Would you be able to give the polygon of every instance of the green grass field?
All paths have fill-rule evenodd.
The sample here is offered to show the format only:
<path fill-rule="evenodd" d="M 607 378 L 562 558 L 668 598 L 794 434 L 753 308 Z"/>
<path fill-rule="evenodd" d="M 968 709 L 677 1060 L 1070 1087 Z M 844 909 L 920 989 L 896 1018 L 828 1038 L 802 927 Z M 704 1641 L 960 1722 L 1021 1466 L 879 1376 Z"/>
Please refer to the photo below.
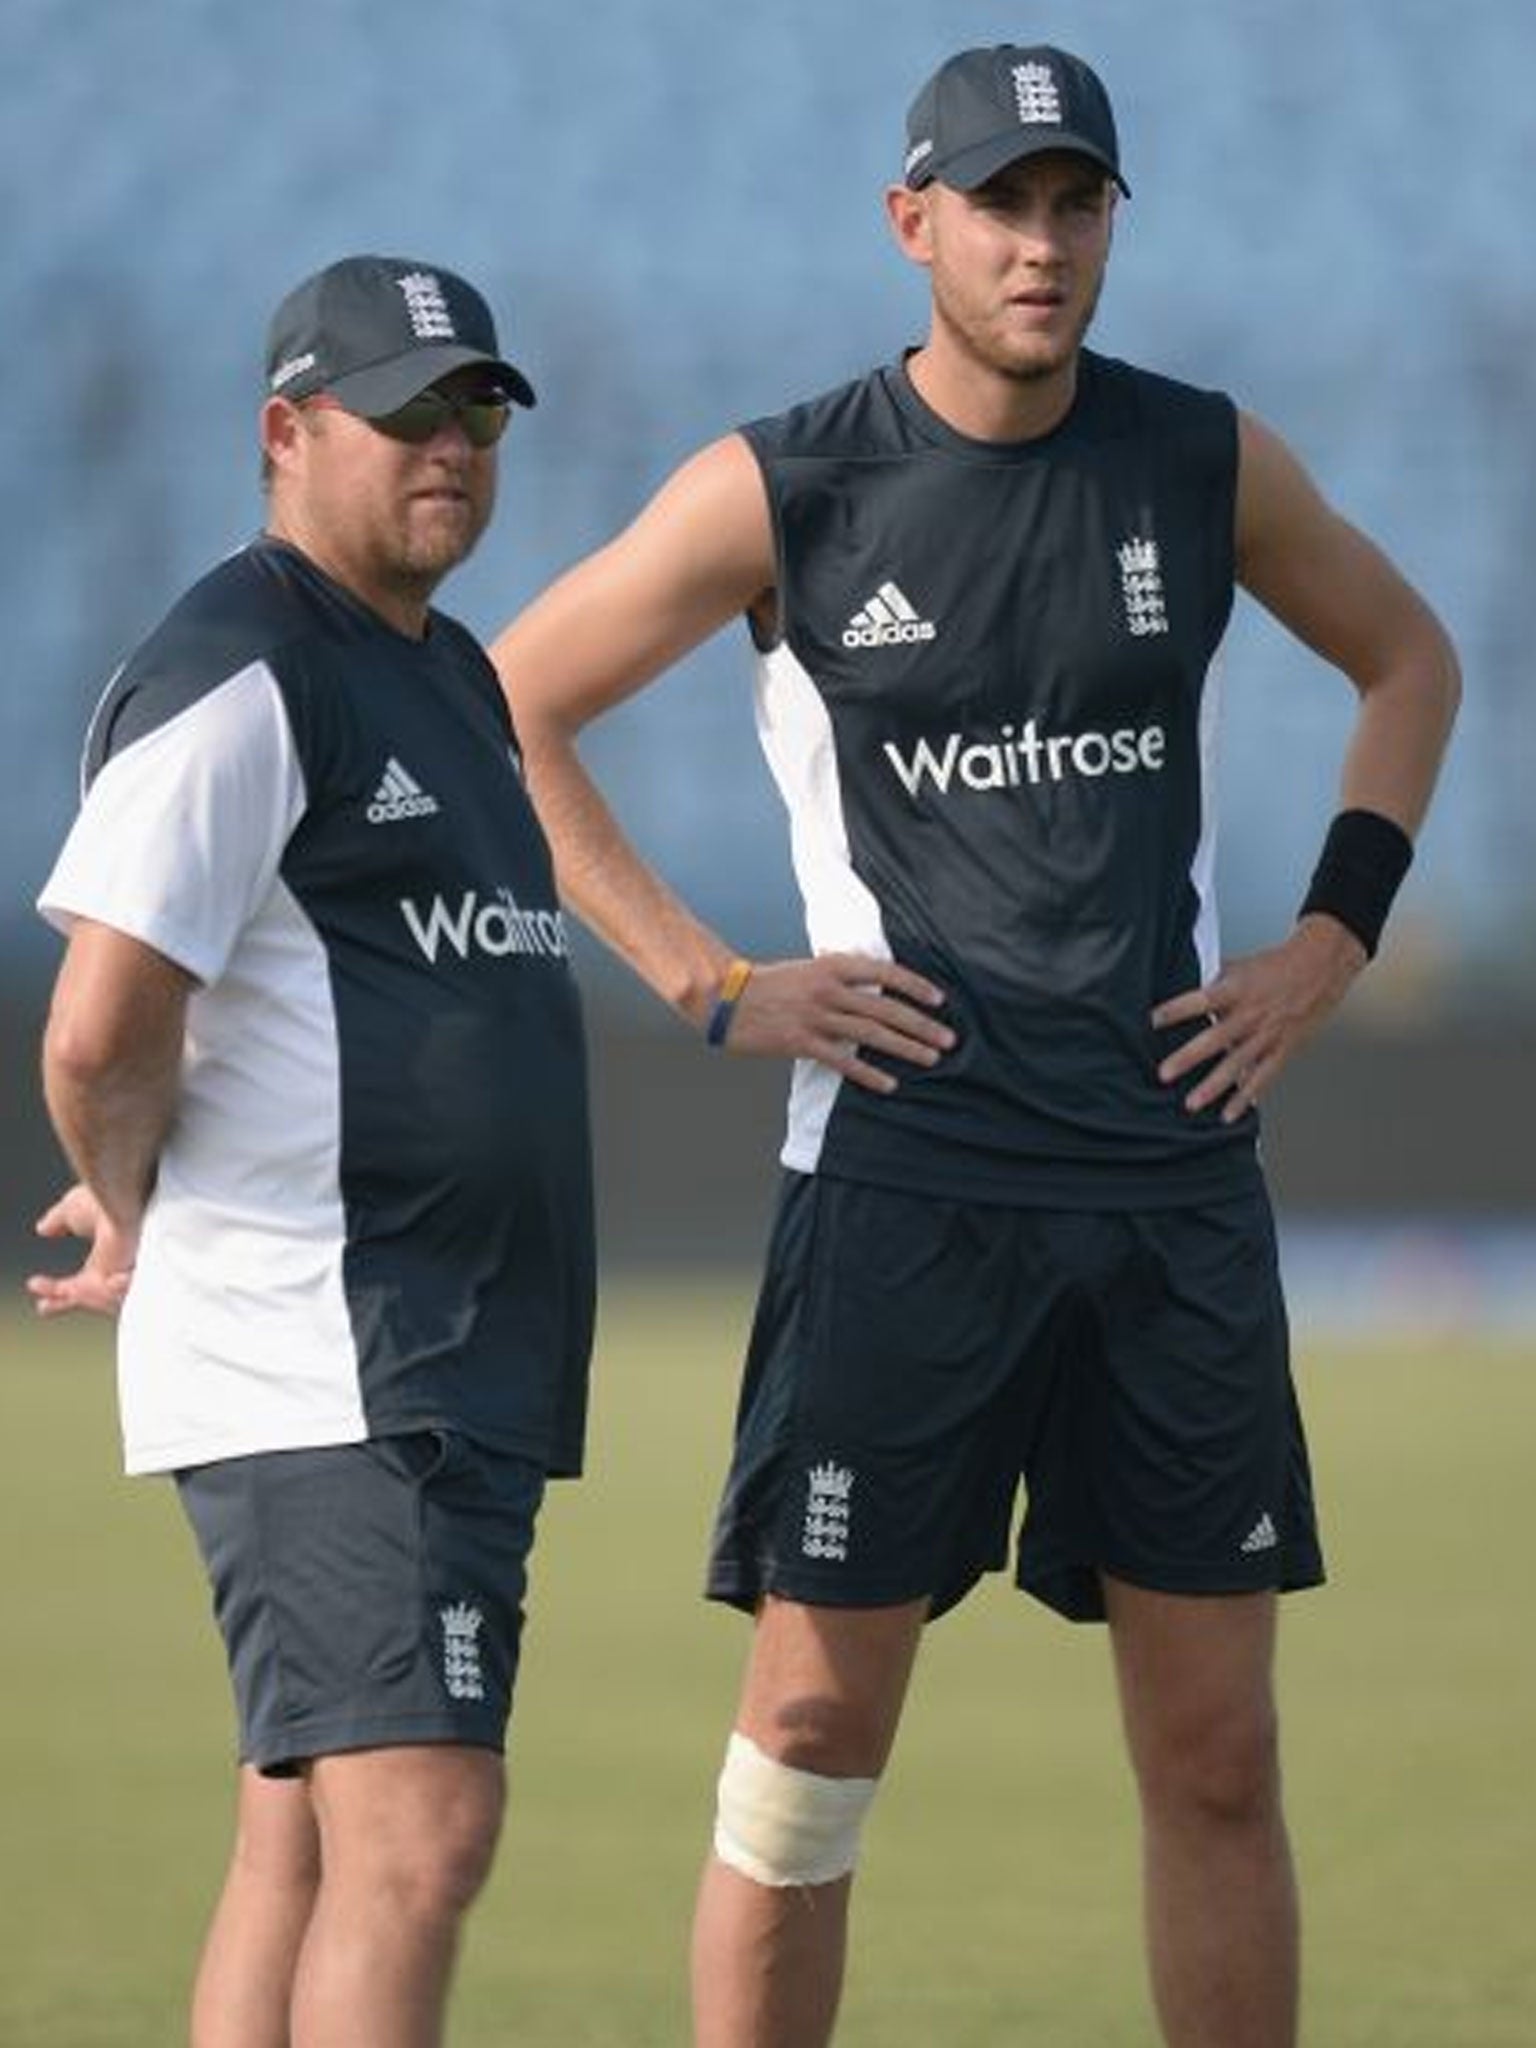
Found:
<path fill-rule="evenodd" d="M 1422 1348 L 1305 1349 L 1299 1358 L 1332 1565 L 1332 1588 L 1289 1605 L 1282 1663 L 1290 1803 L 1307 1904 L 1307 2041 L 1317 2048 L 1529 2048 L 1536 2035 L 1536 1649 L 1529 1572 L 1536 1346 L 1426 1343 Z M 746 1624 L 697 1598 L 700 1560 L 727 1433 L 747 1291 L 714 1283 L 610 1289 L 603 1313 L 590 1480 L 556 1490 L 542 1528 L 512 1755 L 513 1804 L 498 1873 L 473 1922 L 456 1997 L 455 2048 L 681 2048 L 686 1926 Z M 107 1336 L 100 1328 L 34 1328 L 19 1315 L 1 1323 L 0 1409 L 9 1451 L 1 1500 L 0 2041 L 7 2048 L 166 2048 L 181 2038 L 185 1981 L 222 1862 L 230 1786 L 225 1680 L 195 1560 L 168 1486 L 119 1480 Z M 1059 1623 L 994 1581 L 930 1634 L 894 1770 L 870 1826 L 840 2048 L 1143 2048 L 1153 2037 L 1139 1955 L 1135 1835 L 1101 1635 Z"/>

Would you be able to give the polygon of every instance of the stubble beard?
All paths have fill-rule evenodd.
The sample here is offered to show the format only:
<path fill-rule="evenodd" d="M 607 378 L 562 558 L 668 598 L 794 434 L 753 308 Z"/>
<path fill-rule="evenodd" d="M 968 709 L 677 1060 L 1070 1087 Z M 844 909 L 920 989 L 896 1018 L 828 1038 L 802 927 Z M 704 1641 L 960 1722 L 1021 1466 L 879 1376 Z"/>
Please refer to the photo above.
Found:
<path fill-rule="evenodd" d="M 463 519 L 436 516 L 429 520 L 402 519 L 397 541 L 385 570 L 402 593 L 428 598 L 442 580 L 470 556 L 488 524 L 491 508 L 470 504 Z"/>
<path fill-rule="evenodd" d="M 1028 354 L 996 338 L 982 322 L 957 317 L 954 309 L 936 301 L 942 316 L 964 351 L 990 371 L 1020 386 L 1032 386 L 1058 376 L 1075 362 L 1095 316 L 1102 290 L 1101 279 L 1070 333 L 1059 341 L 1037 341 L 1028 345 Z"/>

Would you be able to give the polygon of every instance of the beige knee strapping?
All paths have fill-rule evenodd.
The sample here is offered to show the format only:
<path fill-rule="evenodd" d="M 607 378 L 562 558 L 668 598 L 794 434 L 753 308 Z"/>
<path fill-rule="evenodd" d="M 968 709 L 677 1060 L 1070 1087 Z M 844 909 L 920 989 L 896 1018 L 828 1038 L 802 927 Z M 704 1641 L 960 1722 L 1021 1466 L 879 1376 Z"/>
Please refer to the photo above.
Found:
<path fill-rule="evenodd" d="M 825 1884 L 850 1873 L 857 1862 L 861 1826 L 878 1784 L 877 1778 L 832 1778 L 783 1764 L 767 1755 L 746 1736 L 733 1731 L 719 1780 L 714 1846 L 717 1857 L 761 1885 L 780 1887 Z"/>

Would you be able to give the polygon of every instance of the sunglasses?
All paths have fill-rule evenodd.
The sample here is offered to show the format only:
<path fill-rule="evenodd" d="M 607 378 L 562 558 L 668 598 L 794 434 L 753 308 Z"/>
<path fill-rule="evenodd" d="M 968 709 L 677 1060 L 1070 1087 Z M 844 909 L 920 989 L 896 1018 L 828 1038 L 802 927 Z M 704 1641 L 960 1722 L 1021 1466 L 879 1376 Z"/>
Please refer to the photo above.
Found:
<path fill-rule="evenodd" d="M 356 415 L 382 435 L 402 443 L 420 445 L 430 441 L 450 419 L 458 424 L 473 448 L 486 449 L 496 444 L 505 432 L 510 417 L 511 401 L 500 397 L 448 395 L 429 387 L 392 412 L 374 416 Z M 315 393 L 307 403 L 329 409 L 348 410 L 327 392 Z"/>

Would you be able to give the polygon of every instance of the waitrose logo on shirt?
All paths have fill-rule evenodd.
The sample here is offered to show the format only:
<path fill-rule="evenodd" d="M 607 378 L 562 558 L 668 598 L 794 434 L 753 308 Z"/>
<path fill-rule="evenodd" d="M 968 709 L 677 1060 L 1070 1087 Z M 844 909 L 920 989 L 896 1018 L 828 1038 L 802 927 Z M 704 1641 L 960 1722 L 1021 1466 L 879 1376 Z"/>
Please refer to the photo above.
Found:
<path fill-rule="evenodd" d="M 964 791 L 984 792 L 1059 783 L 1069 779 L 1159 772 L 1164 767 L 1167 734 L 1160 725 L 1042 735 L 1033 717 L 1020 726 L 1004 724 L 993 739 L 952 732 L 939 740 L 920 738 L 905 748 L 893 741 L 883 742 L 883 754 L 910 797 L 917 798 L 928 788 L 941 797 Z"/>
<path fill-rule="evenodd" d="M 511 890 L 503 886 L 487 898 L 472 890 L 463 891 L 456 904 L 437 894 L 422 904 L 408 897 L 398 900 L 401 913 L 415 943 L 433 966 L 444 950 L 463 961 L 473 952 L 492 957 L 529 956 L 564 959 L 569 953 L 568 933 L 562 912 L 549 909 L 525 909 L 518 904 Z"/>

